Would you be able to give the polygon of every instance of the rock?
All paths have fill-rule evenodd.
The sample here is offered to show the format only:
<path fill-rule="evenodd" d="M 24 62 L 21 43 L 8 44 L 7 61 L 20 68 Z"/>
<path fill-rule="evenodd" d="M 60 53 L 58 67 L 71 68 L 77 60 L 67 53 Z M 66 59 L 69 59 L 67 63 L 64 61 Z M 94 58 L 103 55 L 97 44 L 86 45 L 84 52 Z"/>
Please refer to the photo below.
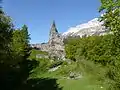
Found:
<path fill-rule="evenodd" d="M 47 55 L 42 54 L 38 54 L 37 53 L 36 58 L 47 58 L 48 60 L 49 56 Z"/>
<path fill-rule="evenodd" d="M 44 51 L 48 52 L 50 57 L 53 59 L 59 59 L 60 60 L 65 58 L 64 44 L 63 41 L 64 39 L 61 34 L 58 33 L 54 20 L 53 22 L 50 30 L 49 37 L 49 41 L 46 43 L 39 44 L 33 45 L 31 46 L 34 47 L 35 47 L 42 51 Z"/>
<path fill-rule="evenodd" d="M 49 46 L 49 52 L 50 56 L 54 58 L 54 57 L 57 58 L 58 56 L 58 59 L 63 59 L 65 56 L 64 50 L 64 46 L 63 39 L 64 39 L 61 34 L 59 34 L 56 28 L 54 20 L 50 31 L 50 32 L 48 44 Z"/>
<path fill-rule="evenodd" d="M 73 79 L 75 78 L 75 75 L 72 71 L 69 76 L 72 80 Z"/>
<path fill-rule="evenodd" d="M 99 18 L 96 18 L 86 23 L 75 26 L 77 27 L 72 27 L 66 32 L 62 34 L 59 34 L 58 30 L 57 29 L 54 20 L 51 26 L 50 32 L 49 35 L 49 41 L 47 43 L 37 44 L 32 44 L 31 46 L 34 48 L 38 49 L 42 51 L 45 51 L 49 53 L 49 55 L 52 59 L 65 60 L 65 55 L 64 44 L 64 40 L 68 37 L 70 36 L 75 37 L 85 37 L 93 35 L 102 35 L 106 34 L 106 30 L 107 31 L 103 25 L 103 22 L 99 22 L 98 19 Z"/>
<path fill-rule="evenodd" d="M 62 66 L 59 66 L 52 68 L 47 71 L 51 72 L 55 71 L 60 68 Z"/>
<path fill-rule="evenodd" d="M 69 78 L 72 79 L 78 79 L 82 78 L 82 75 L 78 73 L 74 72 L 70 72 Z"/>
<path fill-rule="evenodd" d="M 87 22 L 88 23 L 85 23 L 78 25 L 74 27 L 69 28 L 67 32 L 65 32 L 62 34 L 65 38 L 69 36 L 80 36 L 81 37 L 86 36 L 99 35 L 104 35 L 106 32 L 106 30 L 104 26 L 103 27 L 103 22 L 98 21 L 98 18 L 96 18 L 92 20 Z"/>

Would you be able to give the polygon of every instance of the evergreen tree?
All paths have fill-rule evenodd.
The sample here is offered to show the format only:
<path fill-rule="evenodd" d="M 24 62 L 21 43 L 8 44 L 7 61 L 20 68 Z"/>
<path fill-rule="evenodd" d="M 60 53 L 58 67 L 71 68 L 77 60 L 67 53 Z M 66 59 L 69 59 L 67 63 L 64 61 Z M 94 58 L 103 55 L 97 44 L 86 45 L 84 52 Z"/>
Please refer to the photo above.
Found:
<path fill-rule="evenodd" d="M 10 17 L 6 16 L 2 10 L 1 8 L 0 17 L 0 61 L 2 62 L 6 60 L 6 58 L 9 54 L 9 52 L 10 48 L 9 48 L 12 36 L 13 29 L 13 25 L 11 21 Z"/>
<path fill-rule="evenodd" d="M 27 56 L 28 56 L 30 51 L 29 40 L 30 38 L 28 33 L 28 29 L 26 25 L 25 25 L 19 30 L 15 30 L 13 33 L 12 41 L 11 48 L 12 46 L 12 51 L 15 53 L 13 53 L 16 57 L 16 55 L 20 57 L 27 58 Z"/>

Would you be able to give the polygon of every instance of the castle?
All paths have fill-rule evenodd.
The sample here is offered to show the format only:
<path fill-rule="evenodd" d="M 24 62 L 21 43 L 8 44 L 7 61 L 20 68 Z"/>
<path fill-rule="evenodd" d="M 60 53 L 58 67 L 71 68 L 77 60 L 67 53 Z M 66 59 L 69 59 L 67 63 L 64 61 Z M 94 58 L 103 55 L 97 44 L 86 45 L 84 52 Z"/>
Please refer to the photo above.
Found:
<path fill-rule="evenodd" d="M 55 22 L 54 20 L 53 23 L 52 23 L 49 35 L 49 41 L 47 43 L 37 44 L 32 44 L 32 47 L 37 48 L 42 51 L 44 51 L 48 52 L 50 57 L 60 59 L 64 59 L 65 57 L 64 45 L 63 41 L 64 39 L 61 34 L 60 35 L 56 27 Z"/>

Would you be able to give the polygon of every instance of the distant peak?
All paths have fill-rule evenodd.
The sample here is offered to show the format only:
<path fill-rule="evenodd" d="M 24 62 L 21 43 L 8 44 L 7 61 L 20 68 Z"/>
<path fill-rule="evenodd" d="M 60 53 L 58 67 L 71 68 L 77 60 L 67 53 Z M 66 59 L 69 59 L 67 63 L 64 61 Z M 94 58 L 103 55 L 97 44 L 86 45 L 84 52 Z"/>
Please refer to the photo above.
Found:
<path fill-rule="evenodd" d="M 52 27 L 56 27 L 55 22 L 55 20 L 53 20 L 52 23 Z"/>
<path fill-rule="evenodd" d="M 49 37 L 50 39 L 57 35 L 58 35 L 58 31 L 56 27 L 55 21 L 53 19 L 52 25 L 50 30 Z"/>
<path fill-rule="evenodd" d="M 65 32 L 61 35 L 65 36 L 70 35 L 79 35 L 88 34 L 92 34 L 98 32 L 100 29 L 101 33 L 103 29 L 102 24 L 105 22 L 101 22 L 100 23 L 99 18 L 95 18 L 91 20 L 86 23 L 80 24 L 74 27 L 70 27 L 67 32 Z M 98 31 L 98 29 L 99 29 L 99 30 Z"/>

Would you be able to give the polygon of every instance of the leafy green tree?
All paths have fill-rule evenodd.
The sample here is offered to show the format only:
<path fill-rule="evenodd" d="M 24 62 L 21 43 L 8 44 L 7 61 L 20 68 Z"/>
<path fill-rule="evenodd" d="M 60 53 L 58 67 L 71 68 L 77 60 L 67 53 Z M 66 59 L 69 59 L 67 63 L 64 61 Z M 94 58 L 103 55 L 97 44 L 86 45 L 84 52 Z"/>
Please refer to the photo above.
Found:
<path fill-rule="evenodd" d="M 101 0 L 101 5 L 99 9 L 99 13 L 100 12 L 104 11 L 102 12 L 104 13 L 102 17 L 101 15 L 101 21 L 104 21 L 104 26 L 108 29 L 113 32 L 114 36 L 115 36 L 113 42 L 114 40 L 113 44 L 114 42 L 115 47 L 119 47 L 120 49 L 120 42 L 119 44 L 120 40 L 120 36 L 119 38 L 120 34 L 120 0 Z"/>
<path fill-rule="evenodd" d="M 76 38 L 70 37 L 68 38 L 64 41 L 65 45 L 65 47 L 66 57 L 72 60 L 75 60 L 75 55 L 77 48 L 77 47 L 79 44 L 78 45 L 80 38 Z"/>
<path fill-rule="evenodd" d="M 106 27 L 107 28 L 112 31 L 113 31 L 115 35 L 116 32 L 119 32 L 120 30 L 117 30 L 120 28 L 119 23 L 120 25 L 120 0 L 101 0 L 101 5 L 99 9 L 99 12 L 103 12 L 102 11 L 104 12 L 103 16 L 101 16 L 101 20 L 104 21 L 104 24 Z"/>
<path fill-rule="evenodd" d="M 101 13 L 103 10 L 104 14 L 101 18 L 101 21 L 104 21 L 104 26 L 113 33 L 113 38 L 111 39 L 112 43 L 111 44 L 112 48 L 110 48 L 112 60 L 112 62 L 113 63 L 109 64 L 109 69 L 108 74 L 109 78 L 113 80 L 115 82 L 111 85 L 113 88 L 113 90 L 119 90 L 120 88 L 120 78 L 119 80 L 120 76 L 120 0 L 101 0 L 101 6 L 99 10 Z"/>

